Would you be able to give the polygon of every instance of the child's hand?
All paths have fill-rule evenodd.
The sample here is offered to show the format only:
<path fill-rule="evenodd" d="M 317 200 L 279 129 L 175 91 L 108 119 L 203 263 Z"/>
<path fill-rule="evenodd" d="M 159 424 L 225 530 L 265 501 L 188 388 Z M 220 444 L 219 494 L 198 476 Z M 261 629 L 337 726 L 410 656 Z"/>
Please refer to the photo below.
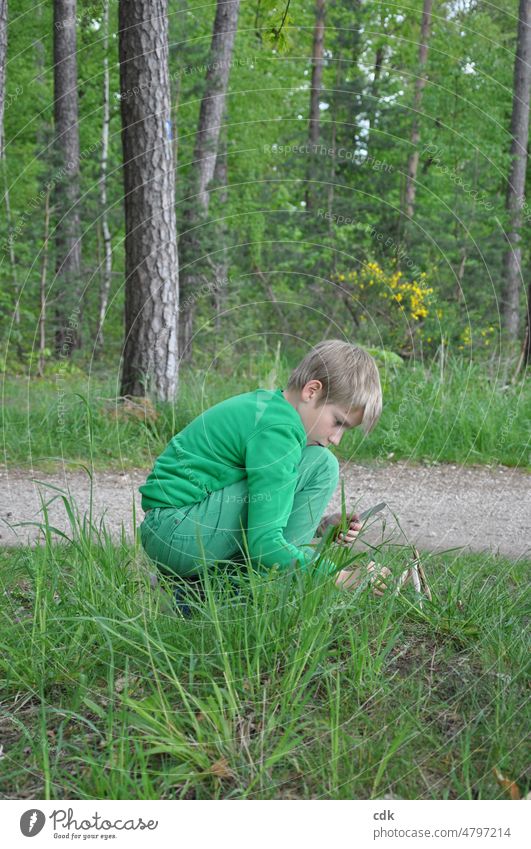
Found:
<path fill-rule="evenodd" d="M 346 590 L 353 590 L 360 585 L 362 578 L 362 567 L 358 567 L 356 568 L 344 569 L 338 572 L 335 580 L 335 584 L 339 589 Z"/>
<path fill-rule="evenodd" d="M 334 535 L 334 540 L 337 544 L 348 546 L 354 543 L 358 535 L 362 525 L 357 514 L 353 513 L 350 517 L 347 517 L 348 524 L 346 532 L 340 532 Z M 341 524 L 342 518 L 342 514 L 338 512 L 327 517 L 325 525 L 337 527 Z"/>
<path fill-rule="evenodd" d="M 364 576 L 364 571 L 363 567 L 358 567 L 354 568 L 341 570 L 336 576 L 335 584 L 339 589 L 348 590 L 354 590 L 359 586 Z M 374 595 L 381 596 L 388 586 L 380 579 L 390 576 L 392 572 L 386 567 L 378 567 L 373 560 L 365 567 L 365 571 L 370 574 L 370 582 L 372 585 L 372 591 Z"/>

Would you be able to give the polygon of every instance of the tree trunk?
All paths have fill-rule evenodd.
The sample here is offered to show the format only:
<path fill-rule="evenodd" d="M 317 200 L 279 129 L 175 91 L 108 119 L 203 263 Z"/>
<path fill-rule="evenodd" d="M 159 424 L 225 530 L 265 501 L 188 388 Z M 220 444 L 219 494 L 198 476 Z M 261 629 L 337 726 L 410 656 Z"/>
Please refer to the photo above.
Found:
<path fill-rule="evenodd" d="M 221 333 L 221 314 L 228 287 L 228 228 L 224 211 L 228 198 L 228 174 L 227 151 L 227 129 L 225 128 L 219 141 L 219 146 L 213 180 L 214 186 L 218 187 L 218 193 L 221 210 L 216 227 L 216 240 L 218 247 L 214 262 L 214 271 L 215 285 L 213 291 L 213 303 L 215 315 L 215 327 L 216 333 Z"/>
<path fill-rule="evenodd" d="M 55 233 L 56 257 L 55 337 L 56 353 L 63 358 L 70 356 L 74 347 L 78 347 L 80 338 L 79 325 L 81 314 L 81 235 L 79 209 L 79 171 L 80 167 L 79 144 L 76 38 L 76 0 L 54 0 L 54 96 L 55 152 L 58 177 L 55 187 L 54 206 L 57 210 L 58 220 Z"/>
<path fill-rule="evenodd" d="M 407 169 L 406 185 L 404 203 L 404 211 L 407 218 L 412 219 L 414 214 L 416 187 L 416 181 L 419 158 L 420 126 L 419 117 L 422 101 L 422 95 L 427 79 L 424 73 L 428 54 L 428 44 L 430 35 L 432 0 L 424 0 L 421 29 L 421 38 L 419 48 L 419 63 L 418 76 L 416 76 L 413 106 L 413 121 L 411 137 L 412 152 L 409 157 Z"/>
<path fill-rule="evenodd" d="M 176 395 L 178 376 L 177 341 L 178 267 L 174 194 L 175 178 L 173 167 L 170 110 L 170 86 L 169 82 L 167 0 L 119 0 L 120 91 L 136 93 L 121 98 L 125 218 L 125 339 L 121 391 L 121 395 L 144 396 L 149 392 L 162 401 L 172 401 Z"/>
<path fill-rule="evenodd" d="M 504 284 L 502 300 L 502 324 L 508 340 L 516 342 L 519 329 L 519 288 L 521 273 L 521 237 L 520 233 L 525 189 L 529 119 L 531 76 L 531 0 L 520 0 L 518 29 L 514 76 L 513 104 L 511 126 L 511 161 L 506 199 L 506 206 L 509 216 L 508 248 L 504 257 Z"/>
<path fill-rule="evenodd" d="M 43 376 L 46 344 L 46 286 L 49 258 L 49 237 L 50 219 L 55 212 L 50 202 L 51 196 L 51 187 L 45 183 L 53 169 L 53 155 L 54 129 L 52 121 L 47 117 L 42 116 L 37 123 L 35 130 L 35 158 L 44 164 L 39 180 L 40 196 L 44 195 L 45 199 L 44 218 L 44 242 L 40 285 L 39 350 L 39 361 L 38 370 L 39 376 Z M 35 57 L 36 72 L 35 77 L 35 84 L 45 92 L 46 88 L 46 51 L 42 38 L 38 38 L 33 42 L 32 47 Z M 34 13 L 40 26 L 42 24 L 43 12 L 42 4 L 35 8 Z"/>
<path fill-rule="evenodd" d="M 98 324 L 96 335 L 96 344 L 103 348 L 103 328 L 111 284 L 112 266 L 112 249 L 110 229 L 108 223 L 107 200 L 107 186 L 106 182 L 109 139 L 110 107 L 109 100 L 109 74 L 108 49 L 109 2 L 104 0 L 103 10 L 104 50 L 103 107 L 102 140 L 99 187 L 100 191 L 101 222 L 102 228 L 104 252 L 104 269 L 101 282 Z"/>
<path fill-rule="evenodd" d="M 14 292 L 14 303 L 13 320 L 16 326 L 20 324 L 19 293 L 18 289 L 16 259 L 14 245 L 14 239 L 11 232 L 11 226 L 12 222 L 8 181 L 5 158 L 4 121 L 4 114 L 6 79 L 7 46 L 8 42 L 8 9 L 7 0 L 0 0 L 0 167 L 3 173 L 4 191 L 4 198 L 6 210 L 6 219 L 8 235 L 7 240 Z M 20 342 L 17 341 L 19 357 L 21 356 Z"/>
<path fill-rule="evenodd" d="M 367 153 L 370 154 L 371 136 L 373 139 L 376 126 L 377 105 L 379 90 L 379 85 L 384 57 L 385 53 L 383 45 L 379 45 L 376 51 L 373 75 L 373 79 L 370 91 L 370 99 L 368 111 L 367 146 Z"/>
<path fill-rule="evenodd" d="M 50 155 L 53 151 L 54 129 L 51 119 L 41 114 L 35 130 L 36 148 L 36 158 L 46 160 L 46 167 L 44 170 L 42 187 L 44 187 L 49 174 L 53 169 L 53 163 Z M 35 40 L 32 45 L 34 52 L 36 69 L 35 82 L 41 89 L 42 97 L 46 97 L 46 51 L 43 40 L 44 36 Z M 39 29 L 44 29 L 42 22 L 43 14 L 42 4 L 35 8 L 35 15 L 37 19 Z"/>
<path fill-rule="evenodd" d="M 313 39 L 312 56 L 312 74 L 310 96 L 309 131 L 309 138 L 310 150 L 308 164 L 308 182 L 305 195 L 306 210 L 312 208 L 315 193 L 313 183 L 317 178 L 319 155 L 316 149 L 320 135 L 320 112 L 319 105 L 322 94 L 322 83 L 324 60 L 325 4 L 325 0 L 316 0 L 315 11 L 316 16 Z"/>
<path fill-rule="evenodd" d="M 8 245 L 14 295 L 13 321 L 16 326 L 20 324 L 19 290 L 17 276 L 17 263 L 15 254 L 14 239 L 11 229 L 12 221 L 8 180 L 5 158 L 4 117 L 8 36 L 8 7 L 7 0 L 0 0 L 0 164 L 3 172 L 4 194 L 8 235 L 7 241 Z M 17 333 L 15 337 L 19 359 L 23 358 L 19 337 Z"/>
<path fill-rule="evenodd" d="M 8 41 L 8 7 L 7 0 L 0 0 L 0 160 L 4 155 L 4 113 L 5 93 L 6 71 L 7 41 Z"/>
<path fill-rule="evenodd" d="M 13 318 L 15 324 L 20 324 L 20 317 L 16 262 L 14 247 L 14 239 L 10 229 L 12 223 L 8 180 L 6 168 L 4 134 L 4 113 L 6 82 L 6 70 L 8 35 L 8 7 L 7 0 L 0 0 L 0 166 L 2 170 L 4 186 L 4 197 L 6 212 L 6 219 L 8 235 L 6 240 L 8 245 L 10 263 L 12 271 L 12 279 L 15 296 L 15 302 Z"/>
<path fill-rule="evenodd" d="M 331 99 L 331 147 L 333 152 L 331 157 L 327 199 L 328 223 L 328 231 L 329 241 L 332 252 L 331 272 L 334 276 L 337 272 L 337 252 L 334 237 L 333 209 L 334 205 L 337 157 L 336 151 L 339 99 L 339 92 L 343 86 L 343 71 L 342 54 L 338 51 L 336 69 L 335 90 Z"/>
<path fill-rule="evenodd" d="M 15 252 L 15 239 L 12 233 L 12 220 L 9 189 L 5 159 L 4 157 L 3 164 L 4 188 L 4 197 L 6 212 L 6 219 L 8 234 L 9 259 L 11 268 L 12 280 L 14 295 L 14 301 L 13 320 L 16 326 L 20 324 L 19 288 L 18 284 L 17 263 Z"/>
<path fill-rule="evenodd" d="M 179 355 L 182 360 L 191 360 L 192 350 L 193 319 L 195 311 L 194 293 L 200 285 L 202 276 L 199 270 L 198 261 L 205 253 L 201 248 L 201 223 L 207 217 L 209 201 L 208 187 L 213 178 L 217 156 L 221 119 L 224 111 L 234 40 L 237 28 L 240 0 L 217 0 L 217 4 L 204 93 L 201 104 L 193 159 L 192 174 L 179 245 L 183 269 L 181 285 L 184 301 L 179 324 Z"/>
<path fill-rule="evenodd" d="M 526 330 L 524 342 L 524 363 L 526 367 L 531 366 L 531 280 L 528 285 L 526 311 Z"/>
<path fill-rule="evenodd" d="M 40 286 L 40 303 L 39 326 L 39 349 L 38 376 L 43 377 L 44 373 L 46 338 L 46 284 L 48 260 L 49 225 L 50 209 L 49 201 L 50 197 L 50 189 L 46 191 L 45 202 L 44 239 L 43 247 Z"/>

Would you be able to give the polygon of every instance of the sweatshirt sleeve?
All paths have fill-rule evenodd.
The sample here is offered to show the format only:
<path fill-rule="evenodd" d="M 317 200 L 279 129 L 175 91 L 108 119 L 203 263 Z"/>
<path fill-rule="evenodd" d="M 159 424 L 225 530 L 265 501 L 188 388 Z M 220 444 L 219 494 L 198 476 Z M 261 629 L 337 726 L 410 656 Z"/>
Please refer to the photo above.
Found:
<path fill-rule="evenodd" d="M 302 445 L 293 429 L 285 425 L 271 425 L 250 437 L 246 444 L 245 461 L 249 495 L 248 508 L 247 539 L 250 557 L 267 568 L 276 564 L 285 569 L 296 560 L 305 572 L 311 564 L 314 552 L 310 550 L 306 552 L 285 540 L 284 533 L 292 510 L 298 474 L 298 468 L 302 454 Z M 319 572 L 330 573 L 338 568 L 329 561 L 320 565 Z"/>

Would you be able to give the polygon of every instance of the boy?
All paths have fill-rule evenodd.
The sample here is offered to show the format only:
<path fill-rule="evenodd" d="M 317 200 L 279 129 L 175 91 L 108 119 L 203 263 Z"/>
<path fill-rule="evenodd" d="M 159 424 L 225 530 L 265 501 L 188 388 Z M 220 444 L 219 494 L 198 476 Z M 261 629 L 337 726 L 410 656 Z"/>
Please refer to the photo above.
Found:
<path fill-rule="evenodd" d="M 382 394 L 377 366 L 371 356 L 359 347 L 336 339 L 318 343 L 291 373 L 286 389 L 266 390 L 261 389 L 228 398 L 205 411 L 173 437 L 140 490 L 145 517 L 140 529 L 143 548 L 164 574 L 196 579 L 208 561 L 234 561 L 247 550 L 254 567 L 268 569 L 277 564 L 282 569 L 294 564 L 307 571 L 315 554 L 308 546 L 319 527 L 339 524 L 340 514 L 321 521 L 323 513 L 338 483 L 340 465 L 327 446 L 339 444 L 345 431 L 360 425 L 369 433 L 382 413 Z M 341 544 L 350 545 L 361 526 L 355 516 L 351 517 L 349 530 L 336 540 Z M 348 587 L 347 575 L 340 573 L 335 583 Z M 320 563 L 320 569 L 331 572 L 334 564 Z"/>

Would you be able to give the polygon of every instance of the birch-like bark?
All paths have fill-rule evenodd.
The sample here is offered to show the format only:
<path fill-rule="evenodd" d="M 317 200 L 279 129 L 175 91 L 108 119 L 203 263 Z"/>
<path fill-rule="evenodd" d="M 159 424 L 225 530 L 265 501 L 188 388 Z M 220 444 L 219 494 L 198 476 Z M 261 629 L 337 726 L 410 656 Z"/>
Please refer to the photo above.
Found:
<path fill-rule="evenodd" d="M 110 82 L 109 75 L 108 47 L 109 39 L 109 0 L 104 0 L 103 9 L 103 39 L 104 57 L 103 66 L 104 70 L 103 77 L 103 113 L 99 187 L 104 256 L 104 265 L 100 290 L 99 312 L 96 339 L 96 344 L 102 348 L 104 343 L 103 328 L 111 284 L 112 272 L 112 249 L 111 236 L 108 222 L 107 199 L 107 168 L 109 141 L 110 110 L 109 93 Z"/>

